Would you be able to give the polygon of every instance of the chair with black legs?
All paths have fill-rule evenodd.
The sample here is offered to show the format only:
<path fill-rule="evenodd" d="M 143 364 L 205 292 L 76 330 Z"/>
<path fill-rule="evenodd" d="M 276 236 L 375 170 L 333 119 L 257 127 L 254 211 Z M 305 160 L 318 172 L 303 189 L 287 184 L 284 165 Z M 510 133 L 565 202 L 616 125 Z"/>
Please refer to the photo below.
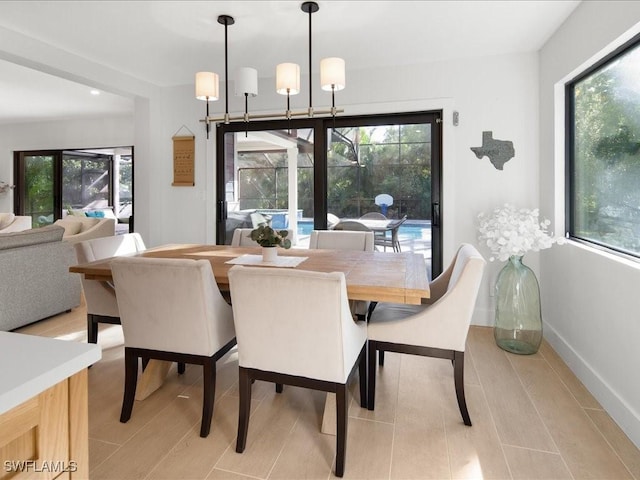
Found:
<path fill-rule="evenodd" d="M 87 307 L 87 334 L 89 343 L 97 343 L 98 337 L 98 323 L 120 324 L 119 312 L 113 284 L 109 282 L 85 279 L 83 274 L 81 278 L 84 295 Z M 74 244 L 78 263 L 87 263 L 116 256 L 140 252 L 146 249 L 143 239 L 138 233 L 130 233 L 121 235 L 96 238 L 83 241 Z"/>
<path fill-rule="evenodd" d="M 415 306 L 380 303 L 373 312 L 368 322 L 368 410 L 374 410 L 375 402 L 376 370 L 376 353 L 387 351 L 441 358 L 451 360 L 454 368 L 453 374 L 457 401 L 465 425 L 472 426 L 466 403 L 464 392 L 464 353 L 467 336 L 486 261 L 472 245 L 466 244 L 460 247 L 451 265 L 430 284 L 431 297 L 428 305 Z"/>
<path fill-rule="evenodd" d="M 359 370 L 361 405 L 366 405 L 366 327 L 364 323 L 357 323 L 352 319 L 348 304 L 345 278 L 342 272 L 325 273 L 290 269 L 235 266 L 228 272 L 238 345 L 239 377 L 239 415 L 236 451 L 242 453 L 246 446 L 250 412 L 252 380 L 261 380 L 336 393 L 337 427 L 335 476 L 342 477 L 345 468 L 348 410 L 348 384 L 356 369 Z"/>
<path fill-rule="evenodd" d="M 216 362 L 235 345 L 235 333 L 231 308 L 223 298 L 214 277 L 210 261 L 202 260 L 138 257 L 118 257 L 112 261 L 111 266 L 124 336 L 125 352 L 125 387 L 120 421 L 126 423 L 131 416 L 137 383 L 138 358 L 202 365 L 204 389 L 200 437 L 206 437 L 209 433 L 213 414 L 216 378 Z"/>

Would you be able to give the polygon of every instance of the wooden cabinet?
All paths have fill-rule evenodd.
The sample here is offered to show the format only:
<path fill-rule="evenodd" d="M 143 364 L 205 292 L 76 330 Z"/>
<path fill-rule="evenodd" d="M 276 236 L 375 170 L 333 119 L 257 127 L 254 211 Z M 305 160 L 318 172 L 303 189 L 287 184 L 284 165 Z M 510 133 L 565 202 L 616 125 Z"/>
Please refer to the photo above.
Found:
<path fill-rule="evenodd" d="M 26 375 L 23 384 L 16 385 L 15 376 L 7 375 L 8 388 L 3 390 L 0 381 L 0 407 L 4 405 L 11 408 L 0 408 L 0 449 L 0 480 L 17 479 L 58 479 L 77 480 L 89 478 L 88 433 L 88 376 L 87 365 L 100 358 L 99 347 L 38 337 L 26 338 L 28 345 L 36 339 L 38 350 L 33 352 L 34 362 L 43 352 L 41 339 L 56 342 L 53 346 L 69 354 L 69 360 L 60 364 L 54 361 L 61 358 L 56 352 L 46 349 L 50 353 L 49 360 L 39 369 L 32 366 L 25 370 L 34 376 Z M 6 332 L 0 332 L 0 348 L 9 339 Z M 0 361 L 6 351 L 0 350 Z M 19 342 L 24 338 L 14 338 Z M 97 348 L 96 352 L 87 349 Z"/>

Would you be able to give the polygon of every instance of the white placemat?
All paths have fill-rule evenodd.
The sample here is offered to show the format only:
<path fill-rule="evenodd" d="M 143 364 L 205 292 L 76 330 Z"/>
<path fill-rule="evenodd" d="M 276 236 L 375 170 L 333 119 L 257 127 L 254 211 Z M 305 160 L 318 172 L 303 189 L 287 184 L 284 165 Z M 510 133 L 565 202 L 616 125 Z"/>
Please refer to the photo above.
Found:
<path fill-rule="evenodd" d="M 246 254 L 225 262 L 227 264 L 276 267 L 284 267 L 293 268 L 297 266 L 307 259 L 309 257 L 287 256 L 278 256 L 274 262 L 264 262 L 262 255 L 257 255 Z"/>

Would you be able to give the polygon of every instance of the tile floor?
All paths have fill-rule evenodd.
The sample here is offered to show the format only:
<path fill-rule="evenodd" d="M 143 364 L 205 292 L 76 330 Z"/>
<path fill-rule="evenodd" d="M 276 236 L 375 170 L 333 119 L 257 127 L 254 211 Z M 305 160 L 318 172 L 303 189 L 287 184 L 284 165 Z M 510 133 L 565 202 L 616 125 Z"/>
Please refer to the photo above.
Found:
<path fill-rule="evenodd" d="M 494 346 L 491 328 L 471 327 L 466 356 L 466 391 L 473 427 L 464 426 L 457 408 L 450 361 L 388 353 L 379 372 L 375 412 L 359 408 L 355 383 L 350 410 L 345 479 L 559 479 L 640 480 L 640 453 L 546 342 L 537 354 L 530 356 L 511 355 Z M 131 420 L 126 425 L 119 422 L 124 371 L 121 327 L 102 325 L 99 338 L 104 358 L 89 370 L 90 438 L 91 479 L 331 479 L 335 453 L 335 437 L 319 433 L 325 394 L 286 386 L 283 394 L 276 394 L 273 385 L 259 382 L 254 385 L 252 411 L 246 452 L 235 454 L 238 400 L 237 393 L 237 355 L 234 349 L 219 362 L 214 419 L 208 439 L 199 438 L 201 407 L 201 375 L 199 367 L 188 366 L 185 374 L 179 377 L 173 367 L 164 386 L 149 398 L 135 404 Z M 20 332 L 86 342 L 84 307 L 24 328 Z"/>

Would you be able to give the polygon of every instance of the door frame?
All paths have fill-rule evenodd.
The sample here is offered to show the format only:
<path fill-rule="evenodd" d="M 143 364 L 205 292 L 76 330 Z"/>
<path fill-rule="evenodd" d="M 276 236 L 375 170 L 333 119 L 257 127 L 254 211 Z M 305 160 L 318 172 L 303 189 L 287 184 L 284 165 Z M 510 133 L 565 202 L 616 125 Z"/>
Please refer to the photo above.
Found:
<path fill-rule="evenodd" d="M 282 130 L 293 129 L 312 129 L 314 133 L 314 229 L 327 229 L 327 155 L 328 141 L 326 133 L 328 128 L 337 127 L 387 125 L 399 124 L 431 123 L 431 190 L 432 222 L 431 226 L 432 244 L 431 272 L 434 279 L 443 269 L 443 239 L 441 211 L 443 207 L 442 202 L 442 144 L 443 140 L 442 127 L 442 109 L 435 110 L 403 113 L 356 115 L 351 116 L 307 118 L 303 119 L 256 121 L 247 122 L 221 123 L 216 124 L 216 244 L 224 244 L 225 240 L 227 209 L 225 185 L 225 166 L 226 134 L 248 131 Z"/>

